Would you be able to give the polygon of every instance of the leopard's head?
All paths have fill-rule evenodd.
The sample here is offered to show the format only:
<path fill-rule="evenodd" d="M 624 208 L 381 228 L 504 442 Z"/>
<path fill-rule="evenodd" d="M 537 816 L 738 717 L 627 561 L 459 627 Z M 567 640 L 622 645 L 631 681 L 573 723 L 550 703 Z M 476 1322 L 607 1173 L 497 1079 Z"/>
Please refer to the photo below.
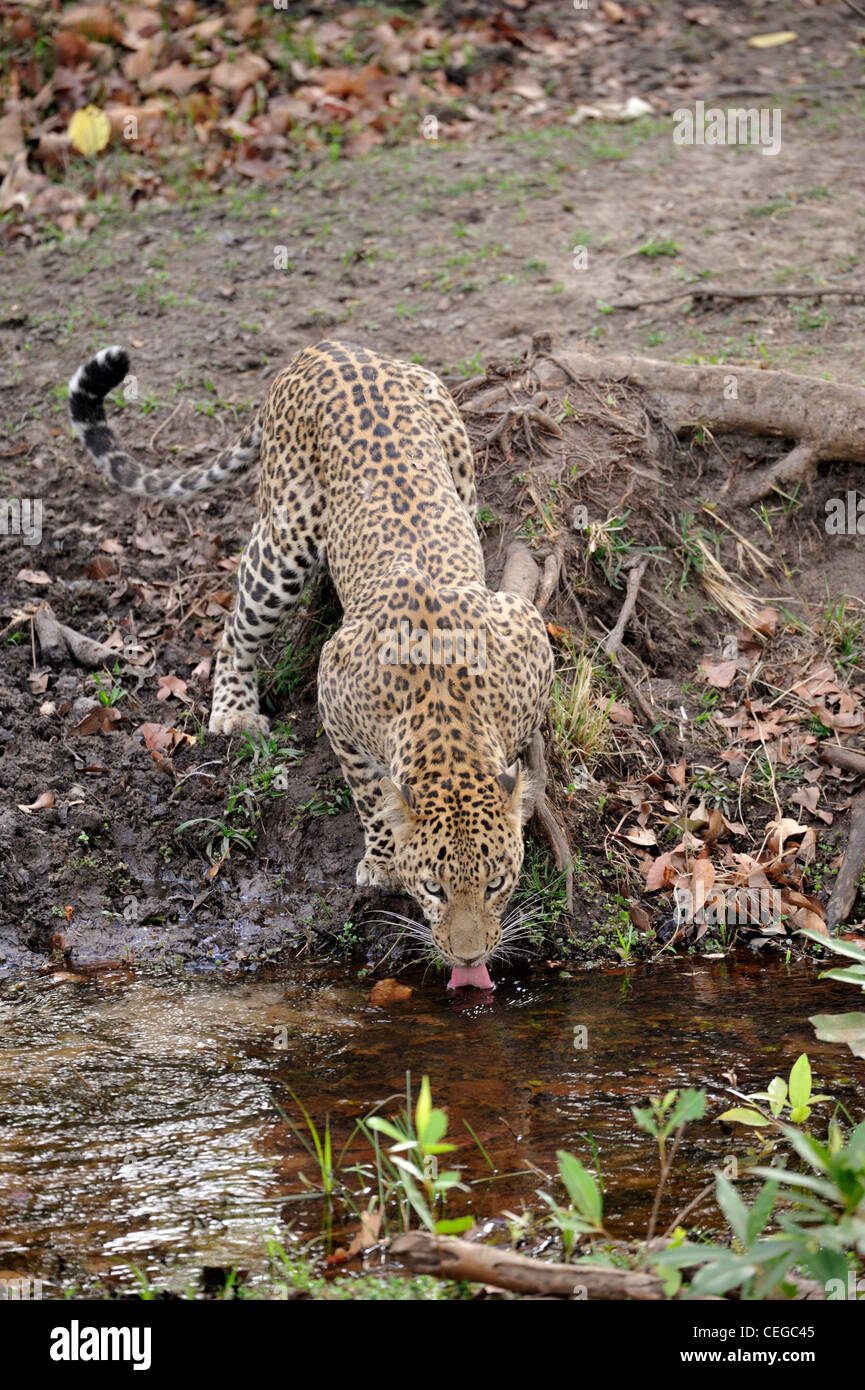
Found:
<path fill-rule="evenodd" d="M 442 777 L 430 777 L 412 788 L 383 777 L 381 784 L 385 810 L 393 834 L 395 874 L 422 909 L 430 929 L 432 941 L 438 953 L 454 967 L 450 985 L 466 984 L 489 985 L 486 963 L 502 942 L 502 913 L 517 884 L 523 859 L 522 806 L 526 778 L 518 761 L 495 777 L 467 771 Z"/>

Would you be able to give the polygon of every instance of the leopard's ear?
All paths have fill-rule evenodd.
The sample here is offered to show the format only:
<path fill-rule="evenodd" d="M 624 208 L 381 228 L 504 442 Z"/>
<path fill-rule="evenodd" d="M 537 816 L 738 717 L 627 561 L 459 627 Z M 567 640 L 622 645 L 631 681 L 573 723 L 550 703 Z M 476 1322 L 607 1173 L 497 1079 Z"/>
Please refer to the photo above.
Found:
<path fill-rule="evenodd" d="M 520 762 L 518 758 L 512 765 L 499 774 L 497 780 L 505 795 L 505 812 L 516 812 L 520 810 L 525 783 Z"/>
<path fill-rule="evenodd" d="M 379 784 L 382 795 L 384 812 L 392 831 L 396 835 L 401 831 L 405 832 L 416 818 L 411 802 L 411 789 L 406 785 L 398 785 L 387 777 L 382 777 Z"/>

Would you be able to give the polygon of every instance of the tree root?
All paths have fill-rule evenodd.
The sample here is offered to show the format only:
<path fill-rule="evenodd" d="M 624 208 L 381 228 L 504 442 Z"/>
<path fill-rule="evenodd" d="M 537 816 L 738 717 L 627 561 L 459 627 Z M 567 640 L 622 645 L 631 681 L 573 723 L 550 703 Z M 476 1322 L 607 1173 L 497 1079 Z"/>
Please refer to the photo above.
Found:
<path fill-rule="evenodd" d="M 847 921 L 854 904 L 865 859 L 865 792 L 860 791 L 854 799 L 851 810 L 848 840 L 839 871 L 827 909 L 827 924 L 830 929 Z"/>
<path fill-rule="evenodd" d="M 604 654 L 609 658 L 614 659 L 623 639 L 625 630 L 633 612 L 641 583 L 649 562 L 648 557 L 644 557 L 635 562 L 629 573 L 625 598 L 615 627 L 611 630 L 603 645 Z"/>
<path fill-rule="evenodd" d="M 546 796 L 547 770 L 542 736 L 536 732 L 524 751 L 523 758 L 529 777 L 529 791 L 523 803 L 523 825 L 535 814 L 549 841 L 558 870 L 565 875 L 566 905 L 568 916 L 573 913 L 573 874 L 572 855 L 565 835 Z M 500 585 L 501 591 L 520 595 L 535 604 L 542 611 L 557 586 L 561 570 L 562 558 L 561 548 L 556 547 L 546 559 L 542 576 L 529 548 L 521 542 L 514 542 L 509 548 Z"/>
<path fill-rule="evenodd" d="M 777 464 L 743 480 L 729 493 L 736 504 L 750 506 L 778 488 L 809 482 L 819 462 L 826 460 L 865 463 L 865 388 L 784 373 L 736 366 L 691 366 L 622 354 L 591 355 L 585 352 L 562 350 L 556 358 L 546 353 L 547 360 L 573 381 L 625 381 L 651 397 L 658 414 L 676 434 L 700 426 L 715 432 L 734 432 L 781 437 L 794 442 L 794 447 Z M 542 385 L 553 385 L 552 376 L 534 367 Z"/>
<path fill-rule="evenodd" d="M 48 663 L 57 664 L 70 657 L 79 665 L 90 670 L 115 662 L 121 653 L 116 649 L 81 634 L 58 621 L 50 605 L 44 601 L 32 616 L 42 656 Z"/>

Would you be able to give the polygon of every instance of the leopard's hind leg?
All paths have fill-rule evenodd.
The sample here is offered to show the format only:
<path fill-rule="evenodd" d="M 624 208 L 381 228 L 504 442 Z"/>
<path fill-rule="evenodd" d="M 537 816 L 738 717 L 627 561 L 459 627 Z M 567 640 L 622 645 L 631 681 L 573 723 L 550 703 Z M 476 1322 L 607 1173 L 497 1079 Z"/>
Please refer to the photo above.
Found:
<path fill-rule="evenodd" d="M 267 513 L 257 520 L 239 567 L 236 604 L 227 621 L 217 657 L 209 731 L 227 736 L 239 732 L 268 732 L 268 718 L 260 713 L 256 675 L 261 646 L 272 636 L 284 616 L 296 605 L 306 580 L 323 558 L 323 527 L 324 503 L 321 497 L 318 507 L 298 506 L 292 517 L 280 515 L 276 522 Z"/>

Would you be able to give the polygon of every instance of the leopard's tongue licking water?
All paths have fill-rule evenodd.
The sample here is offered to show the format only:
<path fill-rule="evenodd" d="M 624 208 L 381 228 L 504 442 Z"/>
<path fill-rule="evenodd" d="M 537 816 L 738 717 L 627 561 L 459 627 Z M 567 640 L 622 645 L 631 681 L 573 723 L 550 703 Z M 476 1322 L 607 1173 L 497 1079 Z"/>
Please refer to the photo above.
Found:
<path fill-rule="evenodd" d="M 474 967 L 453 967 L 447 989 L 453 989 L 466 986 L 482 989 L 492 989 L 493 985 L 485 963 Z"/>

